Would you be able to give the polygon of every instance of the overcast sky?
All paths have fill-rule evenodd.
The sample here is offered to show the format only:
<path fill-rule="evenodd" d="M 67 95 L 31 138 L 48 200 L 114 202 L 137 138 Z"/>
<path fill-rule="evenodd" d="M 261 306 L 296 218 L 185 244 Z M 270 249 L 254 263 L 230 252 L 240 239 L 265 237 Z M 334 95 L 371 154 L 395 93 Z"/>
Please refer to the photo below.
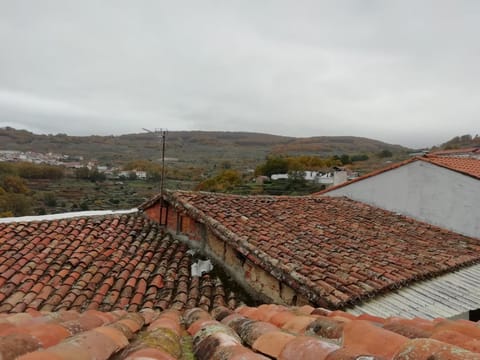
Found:
<path fill-rule="evenodd" d="M 53 0 L 0 0 L 0 126 L 13 126 L 43 133 L 94 134 L 116 134 L 140 132 L 142 128 L 167 128 L 171 130 L 239 130 L 296 136 L 349 135 L 370 137 L 389 142 L 418 147 L 439 144 L 456 135 L 480 133 L 480 1 L 360 0 L 356 1 L 248 0 L 189 1 Z"/>

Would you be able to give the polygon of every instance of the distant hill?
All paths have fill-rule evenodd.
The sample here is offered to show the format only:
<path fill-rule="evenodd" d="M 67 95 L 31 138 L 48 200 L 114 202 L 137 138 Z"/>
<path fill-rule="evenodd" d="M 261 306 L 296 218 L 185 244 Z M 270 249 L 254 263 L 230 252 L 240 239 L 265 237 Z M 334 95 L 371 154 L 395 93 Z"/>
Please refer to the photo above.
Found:
<path fill-rule="evenodd" d="M 167 134 L 167 143 L 166 158 L 175 159 L 177 164 L 207 167 L 215 163 L 230 162 L 235 165 L 252 167 L 271 153 L 292 155 L 303 154 L 323 156 L 329 156 L 345 154 L 377 153 L 386 149 L 395 154 L 409 152 L 408 148 L 366 138 L 349 136 L 297 138 L 257 133 L 241 132 L 179 131 L 173 131 Z M 47 135 L 38 135 L 25 130 L 18 130 L 8 127 L 0 129 L 0 150 L 13 150 L 62 153 L 69 155 L 80 155 L 87 159 L 96 159 L 103 163 L 119 164 L 130 160 L 143 158 L 155 161 L 160 158 L 160 143 L 158 138 L 152 133 L 131 134 L 118 136 L 69 136 L 65 134 Z"/>
<path fill-rule="evenodd" d="M 294 139 L 285 144 L 281 144 L 274 146 L 273 150 L 274 152 L 294 154 L 295 153 L 313 153 L 327 156 L 332 155 L 360 153 L 377 153 L 383 150 L 388 150 L 394 153 L 406 151 L 407 149 L 399 145 L 394 145 L 367 138 L 350 136 L 324 136 L 320 137 L 314 137 Z"/>
<path fill-rule="evenodd" d="M 478 134 L 474 136 L 467 134 L 468 135 L 457 136 L 442 144 L 438 147 L 434 148 L 435 149 L 449 150 L 452 149 L 467 148 L 471 147 L 480 146 L 480 137 Z"/>

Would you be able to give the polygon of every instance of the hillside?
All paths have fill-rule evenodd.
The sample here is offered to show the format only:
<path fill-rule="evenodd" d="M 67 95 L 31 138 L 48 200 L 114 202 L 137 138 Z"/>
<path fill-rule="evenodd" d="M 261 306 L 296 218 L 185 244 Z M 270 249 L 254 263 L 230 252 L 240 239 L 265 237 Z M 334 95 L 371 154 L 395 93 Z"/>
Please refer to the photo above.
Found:
<path fill-rule="evenodd" d="M 442 144 L 438 147 L 434 148 L 435 149 L 447 150 L 454 149 L 474 147 L 476 147 L 480 146 L 480 137 L 478 134 L 474 136 L 467 134 L 468 135 L 457 136 Z"/>
<path fill-rule="evenodd" d="M 270 153 L 295 155 L 300 154 L 327 156 L 344 154 L 371 153 L 377 153 L 383 150 L 388 150 L 395 154 L 407 152 L 408 149 L 398 145 L 393 145 L 372 139 L 357 137 L 321 137 L 297 138 L 255 133 L 239 132 L 174 131 L 167 134 L 166 160 L 175 160 L 175 167 L 184 165 L 209 168 L 213 165 L 228 162 L 237 167 L 253 167 Z M 154 134 L 148 133 L 132 134 L 117 136 L 69 136 L 65 134 L 49 135 L 39 135 L 23 130 L 16 130 L 12 128 L 0 128 L 0 150 L 12 150 L 46 152 L 53 152 L 71 155 L 82 156 L 86 159 L 95 159 L 102 163 L 121 164 L 133 159 L 150 159 L 154 161 L 158 160 L 160 156 L 160 145 L 159 140 Z"/>
<path fill-rule="evenodd" d="M 383 166 L 388 162 L 402 160 L 408 156 L 408 149 L 365 138 L 355 137 L 325 137 L 297 138 L 245 132 L 224 132 L 178 131 L 167 134 L 166 158 L 167 162 L 165 186 L 171 189 L 194 189 L 204 180 L 214 178 L 221 170 L 230 169 L 238 176 L 239 188 L 234 191 L 253 191 L 258 194 L 265 190 L 252 187 L 253 169 L 265 161 L 267 155 L 313 155 L 320 158 L 330 158 L 335 155 L 346 157 L 360 155 L 367 159 L 348 165 L 357 171 L 364 173 Z M 8 181 L 2 195 L 2 183 L 0 183 L 0 211 L 4 216 L 55 213 L 89 209 L 124 209 L 136 206 L 155 194 L 159 188 L 158 179 L 151 178 L 147 181 L 127 179 L 120 181 L 111 180 L 105 181 L 98 177 L 83 176 L 73 170 L 62 170 L 62 176 L 53 179 L 30 175 L 36 173 L 26 165 L 28 177 L 16 167 L 9 170 L 9 163 L 0 163 L 4 169 L 0 169 L 0 180 Z M 131 167 L 141 163 L 155 166 L 154 162 L 158 163 L 161 155 L 161 145 L 158 137 L 151 133 L 132 134 L 117 136 L 69 136 L 65 134 L 49 135 L 38 135 L 27 131 L 10 128 L 0 128 L 0 150 L 28 151 L 69 155 L 75 158 L 82 156 L 84 161 L 96 160 L 98 165 L 106 165 L 118 167 Z M 278 184 L 270 190 L 300 194 L 319 190 L 306 185 Z M 24 191 L 19 194 L 10 191 L 11 182 L 23 185 Z M 378 155 L 383 152 L 388 152 L 388 159 Z M 150 161 L 135 161 L 141 159 Z"/>

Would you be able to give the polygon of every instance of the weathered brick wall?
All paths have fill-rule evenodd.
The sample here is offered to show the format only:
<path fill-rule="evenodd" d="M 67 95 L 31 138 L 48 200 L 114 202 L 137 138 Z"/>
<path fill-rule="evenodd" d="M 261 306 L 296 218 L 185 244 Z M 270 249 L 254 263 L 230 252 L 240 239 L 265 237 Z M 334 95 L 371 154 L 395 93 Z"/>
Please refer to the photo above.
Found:
<path fill-rule="evenodd" d="M 206 240 L 208 249 L 220 259 L 221 259 L 226 266 L 239 277 L 243 279 L 252 288 L 257 292 L 267 296 L 275 302 L 284 303 L 291 305 L 301 305 L 308 304 L 308 300 L 301 296 L 295 293 L 293 289 L 287 285 L 283 284 L 267 272 L 257 265 L 247 259 L 232 247 L 219 238 L 207 229 L 207 235 Z"/>
<path fill-rule="evenodd" d="M 182 234 L 188 236 L 191 240 L 195 240 L 200 241 L 202 237 L 201 234 L 202 225 L 198 223 L 193 219 L 181 213 L 179 213 L 172 207 L 165 203 L 164 206 L 168 206 L 168 210 L 164 207 L 162 211 L 162 223 L 165 223 L 165 218 L 167 218 L 166 225 L 167 230 L 173 233 L 177 233 Z M 159 203 L 157 203 L 144 210 L 144 214 L 150 219 L 156 222 L 159 222 L 160 215 L 159 211 Z"/>
<path fill-rule="evenodd" d="M 151 206 L 148 208 L 144 210 L 144 214 L 150 219 L 154 221 L 159 222 L 159 215 L 160 217 L 159 210 L 159 203 L 155 203 L 157 204 Z"/>
<path fill-rule="evenodd" d="M 167 212 L 164 211 L 162 215 L 162 222 L 168 215 L 166 227 L 171 233 L 185 235 L 191 240 L 202 242 L 207 246 L 206 251 L 214 255 L 217 259 L 221 261 L 227 270 L 231 272 L 238 281 L 243 282 L 256 292 L 265 296 L 278 303 L 285 303 L 289 305 L 301 305 L 308 304 L 308 300 L 294 291 L 291 287 L 282 283 L 260 267 L 247 259 L 231 246 L 217 236 L 208 228 L 204 231 L 204 226 L 185 214 L 179 213 L 173 208 L 169 207 Z M 159 216 L 159 204 L 155 204 L 144 211 L 147 217 L 158 222 Z"/>

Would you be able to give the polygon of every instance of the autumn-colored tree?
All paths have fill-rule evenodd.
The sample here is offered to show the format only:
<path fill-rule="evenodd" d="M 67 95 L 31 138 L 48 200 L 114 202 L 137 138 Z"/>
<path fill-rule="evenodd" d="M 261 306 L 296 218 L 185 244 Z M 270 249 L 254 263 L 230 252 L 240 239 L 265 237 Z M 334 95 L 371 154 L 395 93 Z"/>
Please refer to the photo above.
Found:
<path fill-rule="evenodd" d="M 25 162 L 17 163 L 17 172 L 20 177 L 30 179 L 61 179 L 64 175 L 64 171 L 62 167 L 45 164 L 37 164 Z"/>
<path fill-rule="evenodd" d="M 18 193 L 13 193 L 7 192 L 0 186 L 0 217 L 22 216 L 30 214 L 31 204 L 31 199 L 24 194 Z"/>
<path fill-rule="evenodd" d="M 23 179 L 18 176 L 12 175 L 7 175 L 2 178 L 0 182 L 1 185 L 4 190 L 9 193 L 25 194 L 29 192 L 29 190 L 26 183 Z"/>
<path fill-rule="evenodd" d="M 221 171 L 217 176 L 206 180 L 200 183 L 195 189 L 201 191 L 222 192 L 226 192 L 231 190 L 243 183 L 241 175 L 238 171 L 229 169 Z"/>
<path fill-rule="evenodd" d="M 316 156 L 303 156 L 291 157 L 269 156 L 266 161 L 266 162 L 258 166 L 255 171 L 255 175 L 262 175 L 269 176 L 276 174 L 288 173 L 294 171 L 306 171 L 304 170 L 318 171 L 327 170 L 332 167 L 341 165 L 342 161 L 339 157 L 327 158 L 323 158 Z"/>

